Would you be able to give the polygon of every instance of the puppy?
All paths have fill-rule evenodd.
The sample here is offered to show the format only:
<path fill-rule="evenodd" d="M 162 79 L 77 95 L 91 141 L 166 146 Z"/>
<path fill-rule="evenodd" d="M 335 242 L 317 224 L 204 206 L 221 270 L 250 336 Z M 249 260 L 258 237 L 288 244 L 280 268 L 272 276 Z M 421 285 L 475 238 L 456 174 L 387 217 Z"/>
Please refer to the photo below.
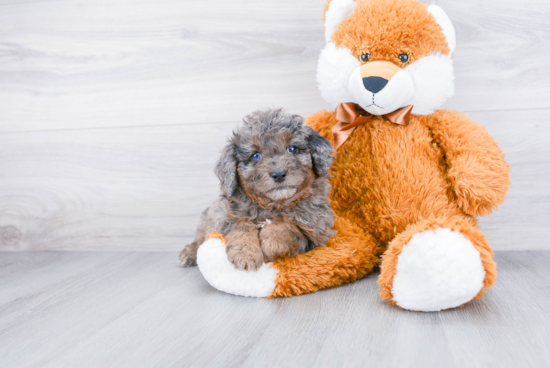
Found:
<path fill-rule="evenodd" d="M 333 234 L 334 217 L 328 199 L 331 190 L 328 170 L 333 159 L 331 144 L 306 125 L 302 117 L 288 114 L 279 109 L 254 112 L 244 118 L 242 124 L 234 131 L 215 168 L 215 172 L 221 183 L 221 193 L 218 199 L 202 213 L 194 241 L 183 249 L 179 256 L 179 263 L 185 267 L 196 266 L 196 256 L 199 245 L 203 243 L 210 232 L 215 230 L 225 236 L 228 259 L 238 270 L 257 270 L 263 263 L 272 261 L 277 257 L 295 255 L 323 245 Z"/>

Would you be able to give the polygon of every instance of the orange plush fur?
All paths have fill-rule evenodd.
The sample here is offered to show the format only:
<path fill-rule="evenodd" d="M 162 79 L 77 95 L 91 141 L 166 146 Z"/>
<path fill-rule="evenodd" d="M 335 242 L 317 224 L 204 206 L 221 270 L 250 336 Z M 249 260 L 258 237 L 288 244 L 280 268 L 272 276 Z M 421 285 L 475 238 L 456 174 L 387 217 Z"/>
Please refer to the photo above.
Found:
<path fill-rule="evenodd" d="M 335 226 L 337 233 L 327 245 L 302 255 L 278 259 L 273 264 L 279 271 L 272 297 L 296 295 L 357 280 L 365 275 L 382 262 L 379 282 L 382 298 L 392 302 L 392 284 L 399 255 L 413 235 L 421 231 L 444 227 L 459 232 L 469 240 L 479 252 L 485 272 L 483 290 L 492 285 L 496 278 L 496 266 L 491 257 L 492 252 L 483 234 L 479 231 L 476 216 L 489 214 L 503 201 L 509 185 L 509 169 L 498 146 L 484 128 L 459 112 L 437 110 L 430 115 L 412 115 L 408 126 L 394 124 L 379 116 L 375 116 L 367 123 L 358 127 L 338 150 L 331 169 L 333 189 L 331 199 L 337 220 Z M 435 51 L 446 54 L 450 52 L 441 28 L 420 2 L 407 0 L 368 0 L 358 2 L 354 13 L 338 27 L 332 38 L 336 45 L 348 48 L 356 58 L 367 51 L 373 60 L 389 61 L 402 68 L 398 55 L 407 51 L 411 63 Z M 307 123 L 324 137 L 333 142 L 332 128 L 337 122 L 332 111 L 320 111 L 308 117 Z"/>
<path fill-rule="evenodd" d="M 337 45 L 345 47 L 351 50 L 353 55 L 358 58 L 364 52 L 371 53 L 371 61 L 382 60 L 392 61 L 401 66 L 398 55 L 405 52 L 409 55 L 411 63 L 422 57 L 426 56 L 435 50 L 446 54 L 450 52 L 440 27 L 426 10 L 426 6 L 418 2 L 387 1 L 383 0 L 379 1 L 373 0 L 367 6 L 359 5 L 353 16 L 343 23 L 333 35 L 333 39 Z M 368 19 L 368 27 L 365 27 L 363 19 Z M 399 28 L 394 26 L 399 23 Z"/>

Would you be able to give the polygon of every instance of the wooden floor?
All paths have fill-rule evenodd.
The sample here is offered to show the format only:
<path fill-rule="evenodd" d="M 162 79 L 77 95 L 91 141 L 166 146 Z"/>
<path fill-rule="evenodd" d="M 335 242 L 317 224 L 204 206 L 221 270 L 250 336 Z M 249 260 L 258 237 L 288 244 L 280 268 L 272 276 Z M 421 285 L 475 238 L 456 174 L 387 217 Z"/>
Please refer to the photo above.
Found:
<path fill-rule="evenodd" d="M 266 367 L 529 367 L 550 367 L 550 251 L 497 252 L 500 276 L 498 282 L 486 297 L 460 308 L 439 313 L 413 313 L 384 304 L 377 295 L 376 274 L 355 283 L 295 298 L 269 300 L 238 297 L 216 291 L 205 282 L 197 269 L 182 269 L 175 264 L 176 252 L 17 252 L 0 254 L 0 367 Z"/>

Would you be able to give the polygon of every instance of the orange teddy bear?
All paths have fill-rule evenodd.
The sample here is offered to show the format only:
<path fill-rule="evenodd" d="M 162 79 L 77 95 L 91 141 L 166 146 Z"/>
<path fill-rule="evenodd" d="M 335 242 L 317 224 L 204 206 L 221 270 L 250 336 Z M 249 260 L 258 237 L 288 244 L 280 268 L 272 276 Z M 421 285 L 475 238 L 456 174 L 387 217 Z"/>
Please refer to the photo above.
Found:
<path fill-rule="evenodd" d="M 453 73 L 452 56 L 455 46 L 455 33 L 451 22 L 443 10 L 435 5 L 427 6 L 415 0 L 333 0 L 325 7 L 325 36 L 327 43 L 320 56 L 317 77 L 322 96 L 336 107 L 336 111 L 322 111 L 307 117 L 307 123 L 335 146 L 335 160 L 332 166 L 332 206 L 336 216 L 336 235 L 324 246 L 302 255 L 280 258 L 256 272 L 237 271 L 225 262 L 220 239 L 211 238 L 199 248 L 198 261 L 202 273 L 211 284 L 221 290 L 241 295 L 273 297 L 297 295 L 358 280 L 378 265 L 382 268 L 379 280 L 381 298 L 403 308 L 420 311 L 435 311 L 459 306 L 479 297 L 496 280 L 496 267 L 489 244 L 478 228 L 476 216 L 489 214 L 504 200 L 509 184 L 509 168 L 500 149 L 485 129 L 460 112 L 437 110 L 453 93 Z"/>

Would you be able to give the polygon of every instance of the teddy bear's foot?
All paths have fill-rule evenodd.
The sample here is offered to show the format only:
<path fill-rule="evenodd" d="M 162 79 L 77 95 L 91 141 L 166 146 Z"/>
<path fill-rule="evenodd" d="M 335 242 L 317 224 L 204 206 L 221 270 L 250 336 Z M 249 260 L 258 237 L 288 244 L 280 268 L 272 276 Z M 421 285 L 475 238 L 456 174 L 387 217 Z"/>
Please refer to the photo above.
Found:
<path fill-rule="evenodd" d="M 495 266 L 490 256 L 490 251 L 482 234 L 467 223 L 461 223 L 455 229 L 433 226 L 422 226 L 427 228 L 407 236 L 407 231 L 393 240 L 383 261 L 379 283 L 382 297 L 391 301 L 404 309 L 419 311 L 437 311 L 461 306 L 481 294 L 482 289 L 491 285 L 496 277 Z M 460 231 L 461 227 L 466 231 Z"/>
<path fill-rule="evenodd" d="M 434 231 L 428 230 L 415 234 L 404 248 L 398 258 L 398 262 L 392 288 L 393 298 L 397 305 L 406 309 L 422 311 L 437 311 L 459 306 L 473 299 L 482 290 L 485 273 L 479 253 L 470 241 L 459 232 L 444 228 L 440 228 Z"/>
<path fill-rule="evenodd" d="M 277 274 L 277 270 L 270 267 L 272 263 L 264 264 L 256 271 L 245 271 L 237 270 L 234 266 L 228 259 L 223 237 L 212 237 L 207 240 L 198 248 L 197 257 L 198 266 L 205 279 L 215 288 L 224 292 L 242 296 L 259 297 L 266 297 L 271 295 L 275 288 L 275 281 Z"/>

